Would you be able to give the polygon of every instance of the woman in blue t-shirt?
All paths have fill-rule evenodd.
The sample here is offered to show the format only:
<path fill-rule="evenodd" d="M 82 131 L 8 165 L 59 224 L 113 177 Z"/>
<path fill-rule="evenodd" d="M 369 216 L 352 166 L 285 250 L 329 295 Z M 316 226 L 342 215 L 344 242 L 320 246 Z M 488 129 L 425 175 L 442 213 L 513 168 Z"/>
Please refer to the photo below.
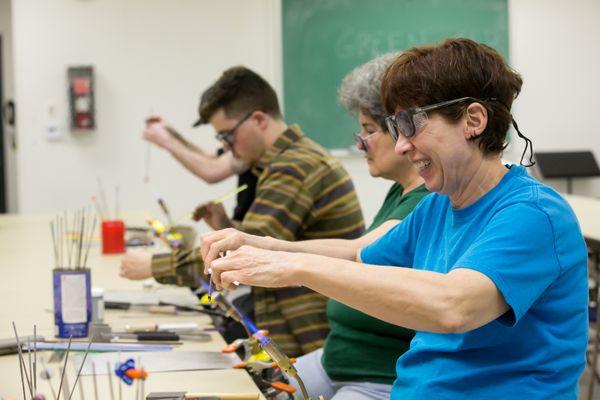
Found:
<path fill-rule="evenodd" d="M 418 331 L 409 350 L 398 359 L 391 399 L 500 399 L 511 398 L 542 399 L 577 399 L 577 380 L 584 367 L 587 338 L 587 250 L 576 218 L 566 201 L 557 192 L 528 176 L 523 166 L 503 166 L 500 157 L 506 143 L 506 134 L 511 123 L 527 144 L 532 144 L 520 132 L 509 110 L 523 82 L 494 49 L 467 39 L 449 39 L 437 45 L 414 48 L 401 54 L 386 71 L 382 85 L 382 102 L 391 114 L 386 120 L 397 154 L 408 157 L 433 193 L 418 204 L 413 213 L 376 242 L 360 250 L 359 263 L 303 253 L 289 253 L 244 246 L 223 258 L 207 257 L 204 264 L 212 269 L 216 287 L 232 288 L 234 282 L 269 287 L 303 285 L 382 320 Z M 230 250 L 240 245 L 231 243 Z"/>

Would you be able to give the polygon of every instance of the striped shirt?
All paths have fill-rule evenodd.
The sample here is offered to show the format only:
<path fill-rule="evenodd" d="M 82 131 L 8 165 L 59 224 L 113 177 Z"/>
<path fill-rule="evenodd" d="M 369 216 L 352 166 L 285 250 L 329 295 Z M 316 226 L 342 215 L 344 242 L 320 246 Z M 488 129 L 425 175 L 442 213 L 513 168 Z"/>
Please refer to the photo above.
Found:
<path fill-rule="evenodd" d="M 305 136 L 298 126 L 293 125 L 283 133 L 254 166 L 253 171 L 258 177 L 256 197 L 238 228 L 247 233 L 287 240 L 302 240 L 324 238 L 338 238 L 351 239 L 359 237 L 364 231 L 363 217 L 352 181 L 342 166 L 328 151 Z M 259 328 L 268 330 L 271 336 L 288 356 L 300 356 L 321 347 L 328 332 L 325 297 L 306 288 L 300 287 L 271 289 L 255 287 L 252 290 L 256 323 Z M 153 258 L 153 275 L 160 282 L 191 286 L 199 286 L 199 275 L 203 268 L 198 249 L 191 252 L 158 255 Z"/>

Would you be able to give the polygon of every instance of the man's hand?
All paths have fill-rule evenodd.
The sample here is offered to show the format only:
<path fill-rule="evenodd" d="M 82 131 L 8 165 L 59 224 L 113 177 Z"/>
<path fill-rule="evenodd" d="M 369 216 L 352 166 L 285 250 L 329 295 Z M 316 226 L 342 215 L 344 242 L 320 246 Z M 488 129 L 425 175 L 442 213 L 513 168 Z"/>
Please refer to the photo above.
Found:
<path fill-rule="evenodd" d="M 145 120 L 146 127 L 143 133 L 143 139 L 155 144 L 164 149 L 169 151 L 172 147 L 176 140 L 171 133 L 168 125 L 161 116 L 150 116 Z"/>
<path fill-rule="evenodd" d="M 152 277 L 152 271 L 151 266 L 152 254 L 144 251 L 136 250 L 132 251 L 128 251 L 122 260 L 120 268 L 120 276 L 132 280 L 141 280 Z"/>
<path fill-rule="evenodd" d="M 232 222 L 228 217 L 222 204 L 214 204 L 211 202 L 198 206 L 195 210 L 192 216 L 192 220 L 197 221 L 204 220 L 212 229 L 217 230 L 228 228 L 233 226 Z"/>

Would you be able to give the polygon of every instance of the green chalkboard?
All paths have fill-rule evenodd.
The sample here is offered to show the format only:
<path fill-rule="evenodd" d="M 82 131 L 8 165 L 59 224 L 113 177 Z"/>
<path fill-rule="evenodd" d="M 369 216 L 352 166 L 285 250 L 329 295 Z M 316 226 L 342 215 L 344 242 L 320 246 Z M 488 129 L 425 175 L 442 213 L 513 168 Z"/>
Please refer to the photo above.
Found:
<path fill-rule="evenodd" d="M 448 37 L 465 37 L 488 44 L 498 50 L 504 57 L 508 57 L 508 0 L 282 0 L 282 21 L 285 119 L 289 123 L 299 123 L 306 134 L 328 148 L 347 148 L 353 144 L 351 133 L 359 130 L 356 121 L 337 105 L 337 89 L 343 77 L 354 68 L 378 55 L 393 51 L 401 51 L 417 45 L 436 43 Z"/>

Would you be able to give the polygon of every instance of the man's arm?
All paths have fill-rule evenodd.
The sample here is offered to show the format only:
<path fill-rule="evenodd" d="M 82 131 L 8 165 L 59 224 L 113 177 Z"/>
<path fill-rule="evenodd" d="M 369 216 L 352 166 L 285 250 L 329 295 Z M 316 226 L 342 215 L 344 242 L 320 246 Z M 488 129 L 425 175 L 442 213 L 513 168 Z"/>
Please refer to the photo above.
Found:
<path fill-rule="evenodd" d="M 208 183 L 216 183 L 236 174 L 243 172 L 246 168 L 238 162 L 229 151 L 219 156 L 209 155 L 202 151 L 191 149 L 181 142 L 176 141 L 168 150 L 186 169 Z"/>
<path fill-rule="evenodd" d="M 243 172 L 248 167 L 234 158 L 230 152 L 225 153 L 220 156 L 209 154 L 185 139 L 159 116 L 154 116 L 146 119 L 146 128 L 142 135 L 144 139 L 170 152 L 184 167 L 197 176 L 209 183 L 214 183 L 219 182 L 233 175 Z"/>
<path fill-rule="evenodd" d="M 196 288 L 200 286 L 200 281 L 204 276 L 202 272 L 204 268 L 202 260 L 198 253 L 198 248 L 190 251 L 177 251 L 170 253 L 156 254 L 152 256 L 151 265 L 151 275 L 160 283 L 167 284 L 171 284 Z"/>

